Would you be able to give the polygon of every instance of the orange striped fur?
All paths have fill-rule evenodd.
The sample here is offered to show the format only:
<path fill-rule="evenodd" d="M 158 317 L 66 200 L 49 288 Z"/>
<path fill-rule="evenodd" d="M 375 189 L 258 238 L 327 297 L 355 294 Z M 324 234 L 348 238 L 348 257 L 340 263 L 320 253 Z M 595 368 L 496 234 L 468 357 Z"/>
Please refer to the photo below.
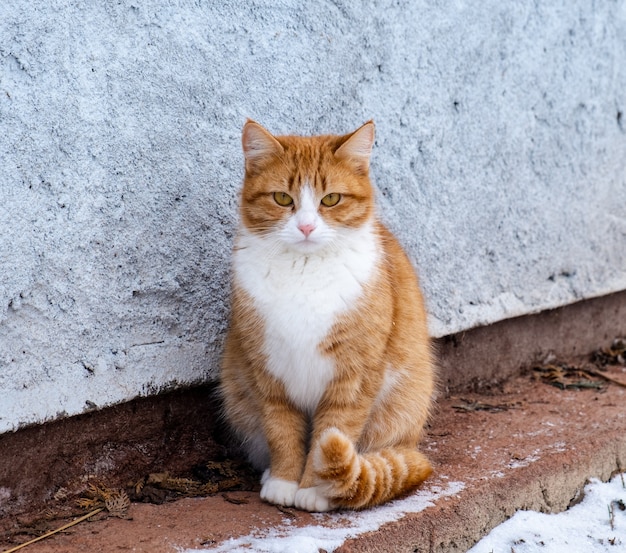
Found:
<path fill-rule="evenodd" d="M 232 314 L 222 363 L 221 386 L 225 415 L 254 465 L 265 472 L 260 496 L 266 501 L 313 511 L 341 508 L 363 509 L 408 493 L 428 477 L 432 467 L 417 447 L 430 411 L 434 382 L 434 371 L 423 300 L 415 273 L 398 242 L 378 219 L 368 170 L 374 138 L 374 126 L 371 121 L 347 136 L 273 136 L 256 122 L 247 121 L 242 137 L 246 168 L 240 203 L 241 221 L 233 253 Z"/>

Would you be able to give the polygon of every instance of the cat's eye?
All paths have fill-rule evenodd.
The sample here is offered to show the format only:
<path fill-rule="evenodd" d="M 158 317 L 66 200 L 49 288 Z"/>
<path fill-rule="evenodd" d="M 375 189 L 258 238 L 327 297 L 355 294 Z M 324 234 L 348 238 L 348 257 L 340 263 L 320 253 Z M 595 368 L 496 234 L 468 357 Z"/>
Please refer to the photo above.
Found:
<path fill-rule="evenodd" d="M 273 197 L 277 204 L 283 207 L 287 207 L 293 204 L 293 200 L 291 196 L 284 192 L 274 192 Z"/>
<path fill-rule="evenodd" d="M 338 204 L 342 196 L 338 193 L 330 193 L 323 197 L 321 201 L 322 204 L 327 207 L 332 207 Z"/>

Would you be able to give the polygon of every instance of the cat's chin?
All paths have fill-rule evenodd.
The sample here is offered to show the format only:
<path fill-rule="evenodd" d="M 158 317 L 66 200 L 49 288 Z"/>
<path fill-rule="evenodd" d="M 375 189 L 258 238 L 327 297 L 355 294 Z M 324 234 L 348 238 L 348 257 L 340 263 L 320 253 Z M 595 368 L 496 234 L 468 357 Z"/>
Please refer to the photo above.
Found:
<path fill-rule="evenodd" d="M 297 253 L 306 254 L 311 254 L 318 253 L 323 251 L 327 243 L 323 242 L 314 240 L 307 239 L 294 242 L 289 244 L 290 249 Z"/>

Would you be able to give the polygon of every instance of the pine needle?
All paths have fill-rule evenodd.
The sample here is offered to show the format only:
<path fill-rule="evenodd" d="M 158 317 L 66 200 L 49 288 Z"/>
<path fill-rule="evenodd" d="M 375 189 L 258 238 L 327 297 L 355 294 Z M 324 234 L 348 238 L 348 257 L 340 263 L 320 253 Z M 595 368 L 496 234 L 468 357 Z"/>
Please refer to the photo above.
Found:
<path fill-rule="evenodd" d="M 618 385 L 622 387 L 626 387 L 626 382 L 616 378 L 610 376 L 604 373 L 590 369 L 585 369 L 585 371 L 592 376 L 596 376 L 601 378 L 607 381 Z"/>
<path fill-rule="evenodd" d="M 4 553 L 12 553 L 32 544 L 54 535 L 82 522 L 104 510 L 104 507 L 100 507 L 81 517 L 71 522 L 64 525 L 57 529 L 24 543 L 3 552 Z"/>

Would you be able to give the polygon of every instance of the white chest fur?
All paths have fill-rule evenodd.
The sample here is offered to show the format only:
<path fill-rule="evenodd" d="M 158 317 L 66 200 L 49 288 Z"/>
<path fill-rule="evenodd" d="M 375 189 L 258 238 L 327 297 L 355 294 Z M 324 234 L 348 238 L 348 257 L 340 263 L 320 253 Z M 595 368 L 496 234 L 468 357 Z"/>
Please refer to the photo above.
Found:
<path fill-rule="evenodd" d="M 290 398 L 300 408 L 313 413 L 334 373 L 334 363 L 332 358 L 322 354 L 318 346 L 328 334 L 338 317 L 353 308 L 363 291 L 363 287 L 373 275 L 379 258 L 377 239 L 371 223 L 359 229 L 341 231 L 333 246 L 312 254 L 306 254 L 279 245 L 270 238 L 256 236 L 244 229 L 240 231 L 234 255 L 234 272 L 236 284 L 242 287 L 253 299 L 255 306 L 265 321 L 265 352 L 268 370 L 284 384 Z"/>

